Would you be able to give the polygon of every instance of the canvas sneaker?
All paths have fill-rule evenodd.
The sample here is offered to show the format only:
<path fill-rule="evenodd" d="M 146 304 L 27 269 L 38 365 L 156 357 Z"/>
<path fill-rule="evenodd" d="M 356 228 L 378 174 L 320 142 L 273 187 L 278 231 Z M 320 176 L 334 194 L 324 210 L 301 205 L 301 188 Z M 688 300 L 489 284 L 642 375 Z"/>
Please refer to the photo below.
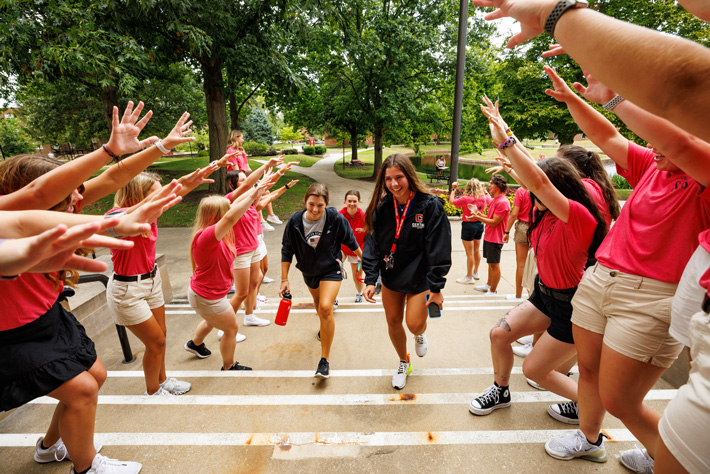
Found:
<path fill-rule="evenodd" d="M 261 221 L 262 229 L 265 231 L 271 232 L 275 230 L 275 228 L 266 221 Z"/>
<path fill-rule="evenodd" d="M 513 347 L 512 349 L 514 354 L 519 357 L 524 358 L 528 356 L 532 350 L 533 349 L 533 345 L 531 342 L 530 344 L 526 344 L 519 346 Z"/>
<path fill-rule="evenodd" d="M 268 326 L 271 321 L 267 319 L 260 318 L 253 314 L 245 315 L 244 320 L 244 326 L 257 326 L 261 327 Z"/>
<path fill-rule="evenodd" d="M 60 462 L 64 460 L 70 460 L 68 452 L 61 438 L 60 438 L 51 446 L 46 449 L 41 448 L 44 437 L 40 437 L 36 444 L 36 450 L 34 456 L 34 460 L 38 463 Z M 97 453 L 102 449 L 103 445 L 94 438 L 94 446 Z"/>
<path fill-rule="evenodd" d="M 564 423 L 577 425 L 579 424 L 578 405 L 576 401 L 571 401 L 561 404 L 555 404 L 548 406 L 548 414 L 553 418 Z"/>
<path fill-rule="evenodd" d="M 570 460 L 578 458 L 600 463 L 608 461 L 608 457 L 604 446 L 603 439 L 600 445 L 598 446 L 589 442 L 581 430 L 577 430 L 564 436 L 552 439 L 546 443 L 545 448 L 547 454 L 554 458 L 561 460 Z"/>
<path fill-rule="evenodd" d="M 469 411 L 473 414 L 481 416 L 490 414 L 493 411 L 497 409 L 509 407 L 511 404 L 511 398 L 509 389 L 500 387 L 494 383 L 470 403 L 469 407 Z"/>
<path fill-rule="evenodd" d="M 411 373 L 412 369 L 412 365 L 409 358 L 409 353 L 407 356 L 407 361 L 400 360 L 399 365 L 397 372 L 392 379 L 392 385 L 394 389 L 400 390 L 405 387 L 406 383 L 407 376 Z"/>
<path fill-rule="evenodd" d="M 424 334 L 414 336 L 415 344 L 415 350 L 416 354 L 420 357 L 424 357 L 427 353 L 428 349 L 428 342 L 427 338 L 425 334 Z"/>
<path fill-rule="evenodd" d="M 532 344 L 533 342 L 534 337 L 533 335 L 529 335 L 520 338 L 516 340 L 516 342 L 522 345 L 528 344 Z"/>
<path fill-rule="evenodd" d="M 329 363 L 325 358 L 321 358 L 318 365 L 317 369 L 315 373 L 315 377 L 318 378 L 325 379 L 329 378 Z"/>
<path fill-rule="evenodd" d="M 236 342 L 238 343 L 242 342 L 246 340 L 246 336 L 241 333 L 238 332 L 236 336 Z M 220 330 L 218 330 L 217 334 L 218 340 L 221 340 L 224 334 L 224 331 Z"/>
<path fill-rule="evenodd" d="M 138 474 L 143 466 L 140 463 L 127 461 L 120 461 L 116 459 L 111 459 L 107 457 L 97 454 L 93 460 L 90 468 L 87 474 Z M 71 474 L 76 474 L 73 464 L 70 473 Z"/>
<path fill-rule="evenodd" d="M 189 340 L 184 346 L 185 350 L 192 353 L 198 357 L 202 359 L 207 358 L 211 356 L 211 350 L 207 349 L 204 343 L 198 346 L 194 344 L 193 340 Z"/>
<path fill-rule="evenodd" d="M 279 225 L 284 223 L 275 215 L 269 215 L 266 219 L 268 222 Z"/>
<path fill-rule="evenodd" d="M 456 282 L 462 284 L 474 284 L 474 280 L 473 277 L 469 277 L 465 276 L 464 277 L 457 279 Z"/>
<path fill-rule="evenodd" d="M 355 298 L 355 303 L 362 303 L 364 300 L 363 294 L 359 293 L 356 293 Z"/>
<path fill-rule="evenodd" d="M 275 280 L 267 276 L 264 276 L 262 280 L 262 283 L 265 284 L 273 283 Z"/>
<path fill-rule="evenodd" d="M 620 461 L 625 467 L 634 472 L 644 474 L 653 474 L 654 470 L 654 460 L 648 454 L 646 449 L 642 449 L 637 445 L 635 449 L 623 451 L 620 456 Z"/>
<path fill-rule="evenodd" d="M 336 298 L 333 304 L 333 310 L 337 309 L 339 305 L 338 299 Z"/>
<path fill-rule="evenodd" d="M 251 371 L 252 369 L 251 367 L 243 366 L 238 363 L 239 362 L 234 362 L 234 364 L 227 370 L 232 371 L 237 371 L 246 370 Z M 225 370 L 222 366 L 221 370 L 223 371 Z"/>
<path fill-rule="evenodd" d="M 474 280 L 479 280 L 480 278 L 478 273 L 476 272 L 475 271 L 472 275 Z"/>
<path fill-rule="evenodd" d="M 179 395 L 183 394 L 187 392 L 191 389 L 191 384 L 188 382 L 178 380 L 172 377 L 168 377 L 160 386 L 163 390 L 167 391 L 174 395 Z"/>
<path fill-rule="evenodd" d="M 474 290 L 486 293 L 490 291 L 490 286 L 486 284 L 487 285 L 479 285 L 474 287 Z"/>

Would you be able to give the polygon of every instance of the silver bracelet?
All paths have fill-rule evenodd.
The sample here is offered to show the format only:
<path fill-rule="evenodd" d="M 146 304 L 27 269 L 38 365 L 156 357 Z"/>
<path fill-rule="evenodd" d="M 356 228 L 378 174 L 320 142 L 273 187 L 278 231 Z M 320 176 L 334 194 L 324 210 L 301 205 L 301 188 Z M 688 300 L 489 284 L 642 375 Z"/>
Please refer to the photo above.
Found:
<path fill-rule="evenodd" d="M 106 219 L 109 218 L 117 217 L 121 217 L 127 214 L 128 213 L 124 210 L 120 210 L 122 211 L 117 211 L 105 214 L 103 217 Z M 117 238 L 124 238 L 127 236 L 120 235 L 116 232 L 114 228 L 113 227 L 108 229 L 105 232 L 112 237 Z"/>
<path fill-rule="evenodd" d="M 603 107 L 605 110 L 610 111 L 614 108 L 625 99 L 621 96 L 618 94 L 605 104 L 604 103 Z"/>
<path fill-rule="evenodd" d="M 164 147 L 161 140 L 159 140 L 159 141 L 155 143 L 155 145 L 163 154 L 167 154 L 171 151 Z"/>

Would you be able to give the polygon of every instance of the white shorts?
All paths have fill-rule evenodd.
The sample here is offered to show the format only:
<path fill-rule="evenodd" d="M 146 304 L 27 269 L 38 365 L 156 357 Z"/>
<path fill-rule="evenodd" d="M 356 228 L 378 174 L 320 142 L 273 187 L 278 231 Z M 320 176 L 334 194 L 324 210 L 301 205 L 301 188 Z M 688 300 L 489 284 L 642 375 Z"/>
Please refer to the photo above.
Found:
<path fill-rule="evenodd" d="M 233 266 L 234 269 L 243 269 L 248 268 L 254 263 L 258 263 L 261 259 L 257 248 L 249 252 L 236 256 Z"/>
<path fill-rule="evenodd" d="M 188 286 L 188 302 L 193 309 L 202 317 L 212 316 L 225 313 L 231 309 L 233 309 L 226 296 L 220 299 L 214 300 L 209 300 L 198 295 Z"/>
<path fill-rule="evenodd" d="M 163 306 L 164 302 L 160 272 L 157 271 L 154 278 L 149 278 L 135 282 L 122 282 L 110 278 L 106 292 L 108 309 L 117 324 L 125 326 L 137 325 L 146 321 L 152 316 L 151 310 Z"/>
<path fill-rule="evenodd" d="M 263 233 L 259 234 L 258 235 L 258 240 L 259 244 L 258 245 L 257 250 L 259 254 L 259 261 L 263 260 L 267 255 L 267 248 L 263 237 Z"/>
<path fill-rule="evenodd" d="M 673 338 L 689 347 L 688 328 L 691 317 L 699 310 L 706 292 L 699 284 L 700 278 L 707 269 L 710 268 L 710 254 L 701 246 L 698 247 L 690 259 L 682 275 L 672 302 L 671 311 L 671 322 L 669 332 Z"/>

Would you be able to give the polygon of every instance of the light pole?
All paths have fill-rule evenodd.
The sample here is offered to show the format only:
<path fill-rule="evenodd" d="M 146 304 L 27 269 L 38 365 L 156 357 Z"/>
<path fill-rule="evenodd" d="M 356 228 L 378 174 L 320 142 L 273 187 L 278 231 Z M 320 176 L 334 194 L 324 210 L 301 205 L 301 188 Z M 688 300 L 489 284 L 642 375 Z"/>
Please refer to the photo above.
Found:
<path fill-rule="evenodd" d="M 458 180 L 458 165 L 460 141 L 462 111 L 463 93 L 463 86 L 465 70 L 466 36 L 467 38 L 467 23 L 469 4 L 469 0 L 461 0 L 460 5 L 457 56 L 457 62 L 455 84 L 455 93 L 453 123 L 451 153 L 451 167 L 448 190 L 450 194 L 452 187 L 452 178 Z"/>

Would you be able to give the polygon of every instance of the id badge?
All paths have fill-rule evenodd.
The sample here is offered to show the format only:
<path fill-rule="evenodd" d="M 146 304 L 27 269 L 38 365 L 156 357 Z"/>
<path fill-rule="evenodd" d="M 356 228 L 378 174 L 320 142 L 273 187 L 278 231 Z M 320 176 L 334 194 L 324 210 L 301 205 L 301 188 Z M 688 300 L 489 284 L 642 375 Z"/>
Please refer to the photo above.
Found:
<path fill-rule="evenodd" d="M 385 270 L 389 270 L 393 269 L 394 265 L 394 255 L 395 254 L 391 253 L 384 257 L 385 265 Z"/>

